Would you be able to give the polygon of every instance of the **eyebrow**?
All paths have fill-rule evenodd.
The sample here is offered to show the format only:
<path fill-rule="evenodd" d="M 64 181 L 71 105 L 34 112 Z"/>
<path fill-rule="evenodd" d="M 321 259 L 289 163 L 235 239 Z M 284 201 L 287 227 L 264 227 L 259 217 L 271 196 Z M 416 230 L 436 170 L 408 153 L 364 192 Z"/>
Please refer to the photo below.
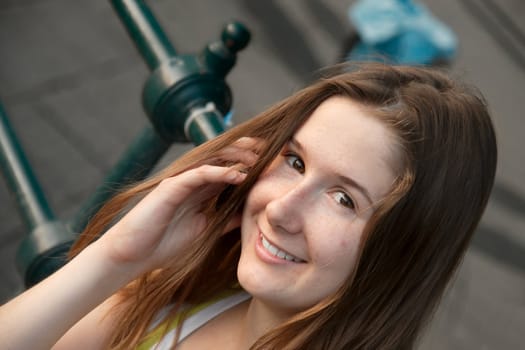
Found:
<path fill-rule="evenodd" d="M 355 180 L 343 175 L 337 174 L 339 179 L 339 180 L 352 187 L 353 187 L 359 191 L 371 205 L 372 204 L 374 203 L 371 198 L 371 196 L 368 190 L 363 186 L 357 182 Z M 305 153 L 305 150 L 301 143 L 294 137 L 292 137 L 289 142 L 294 146 L 300 150 L 301 152 Z"/>

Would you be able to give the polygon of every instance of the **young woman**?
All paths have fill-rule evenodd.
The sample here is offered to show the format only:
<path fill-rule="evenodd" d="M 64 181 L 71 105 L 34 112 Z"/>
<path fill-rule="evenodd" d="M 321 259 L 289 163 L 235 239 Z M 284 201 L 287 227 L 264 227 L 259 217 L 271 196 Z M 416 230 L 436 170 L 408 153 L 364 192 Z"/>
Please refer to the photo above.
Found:
<path fill-rule="evenodd" d="M 496 164 L 496 140 L 486 105 L 480 94 L 433 69 L 365 64 L 331 74 L 252 119 L 186 154 L 154 177 L 119 194 L 96 215 L 73 248 L 71 261 L 54 275 L 0 308 L 0 345 L 10 349 L 68 349 L 73 348 L 150 349 L 337 349 L 412 349 L 461 260 L 487 202 L 494 179 Z"/>

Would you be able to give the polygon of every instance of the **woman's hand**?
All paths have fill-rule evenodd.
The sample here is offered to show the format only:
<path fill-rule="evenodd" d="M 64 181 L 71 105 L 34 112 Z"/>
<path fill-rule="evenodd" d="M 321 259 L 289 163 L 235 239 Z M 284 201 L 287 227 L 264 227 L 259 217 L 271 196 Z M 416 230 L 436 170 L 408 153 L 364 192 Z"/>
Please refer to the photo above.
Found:
<path fill-rule="evenodd" d="M 231 163 L 235 162 L 236 166 L 228 167 L 212 165 L 203 165 L 170 178 L 165 179 L 133 208 L 101 238 L 97 244 L 103 244 L 110 259 L 117 264 L 132 264 L 140 267 L 140 272 L 152 270 L 163 266 L 166 261 L 187 247 L 197 235 L 202 232 L 206 224 L 206 218 L 201 212 L 204 203 L 214 195 L 218 194 L 228 184 L 236 185 L 242 182 L 246 176 L 240 169 L 252 166 L 257 159 L 256 148 L 260 141 L 250 138 L 242 138 L 229 147 L 225 148 L 218 156 L 219 160 Z"/>
<path fill-rule="evenodd" d="M 117 263 L 139 262 L 154 266 L 148 268 L 158 268 L 167 259 L 186 247 L 189 242 L 205 228 L 206 220 L 205 216 L 201 213 L 202 203 L 221 190 L 225 184 L 239 184 L 246 176 L 234 168 L 223 167 L 208 165 L 204 165 L 164 180 L 132 209 L 114 226 L 105 234 L 101 242 L 108 246 L 111 259 Z"/>

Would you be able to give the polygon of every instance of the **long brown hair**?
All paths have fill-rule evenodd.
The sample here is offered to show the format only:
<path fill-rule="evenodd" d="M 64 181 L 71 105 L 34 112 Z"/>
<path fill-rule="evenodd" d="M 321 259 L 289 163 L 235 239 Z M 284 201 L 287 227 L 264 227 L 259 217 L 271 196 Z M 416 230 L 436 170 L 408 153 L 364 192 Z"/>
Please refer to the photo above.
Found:
<path fill-rule="evenodd" d="M 72 249 L 72 256 L 82 249 L 114 221 L 131 201 L 153 189 L 162 179 L 207 162 L 223 164 L 216 154 L 242 136 L 263 138 L 266 142 L 257 163 L 250 171 L 246 181 L 215 198 L 208 209 L 209 224 L 206 230 L 183 255 L 177 257 L 165 268 L 145 274 L 120 292 L 124 306 L 111 341 L 112 349 L 128 349 L 133 347 L 146 335 L 148 327 L 161 308 L 169 304 L 174 305 L 167 319 L 174 318 L 183 303 L 200 303 L 237 284 L 236 270 L 240 249 L 239 229 L 223 235 L 224 226 L 242 207 L 248 192 L 259 176 L 295 132 L 322 102 L 333 95 L 345 96 L 361 104 L 394 131 L 402 157 L 398 178 L 389 196 L 380 203 L 367 224 L 361 243 L 359 260 L 352 275 L 336 294 L 299 314 L 262 337 L 251 349 L 412 349 L 422 328 L 433 312 L 464 253 L 486 205 L 494 180 L 497 156 L 495 135 L 484 99 L 474 88 L 459 83 L 443 73 L 433 69 L 372 64 L 337 67 L 337 73 L 332 73 L 267 110 L 263 113 L 184 155 L 158 174 L 118 195 L 97 213 Z"/>

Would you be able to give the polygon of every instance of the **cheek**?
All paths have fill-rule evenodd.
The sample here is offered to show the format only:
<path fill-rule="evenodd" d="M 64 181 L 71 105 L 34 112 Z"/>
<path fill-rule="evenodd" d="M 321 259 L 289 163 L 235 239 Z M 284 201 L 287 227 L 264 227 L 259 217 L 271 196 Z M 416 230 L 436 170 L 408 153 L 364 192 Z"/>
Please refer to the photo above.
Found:
<path fill-rule="evenodd" d="M 246 198 L 243 208 L 242 213 L 241 228 L 241 232 L 245 237 L 245 232 L 249 232 L 253 231 L 254 227 L 254 218 L 265 209 L 268 199 L 269 194 L 264 183 L 259 179 L 250 190 Z"/>
<path fill-rule="evenodd" d="M 254 212 L 260 210 L 262 206 L 264 201 L 261 197 L 261 194 L 264 194 L 264 191 L 261 191 L 261 187 L 259 181 L 251 188 L 251 189 L 247 195 L 243 210 L 243 216 Z"/>
<path fill-rule="evenodd" d="M 250 190 L 246 198 L 244 209 L 244 211 L 249 211 L 253 213 L 254 211 L 258 211 L 264 208 L 266 204 L 278 195 L 276 189 L 279 188 L 281 183 L 277 177 L 267 171 L 261 175 Z"/>
<path fill-rule="evenodd" d="M 320 235 L 310 242 L 315 259 L 321 267 L 335 267 L 350 271 L 353 266 L 356 262 L 357 255 L 363 230 L 363 225 L 354 221 L 354 223 L 349 225 L 327 225 L 333 227 L 322 227 L 322 222 L 319 222 L 319 227 L 316 231 L 325 233 Z"/>

